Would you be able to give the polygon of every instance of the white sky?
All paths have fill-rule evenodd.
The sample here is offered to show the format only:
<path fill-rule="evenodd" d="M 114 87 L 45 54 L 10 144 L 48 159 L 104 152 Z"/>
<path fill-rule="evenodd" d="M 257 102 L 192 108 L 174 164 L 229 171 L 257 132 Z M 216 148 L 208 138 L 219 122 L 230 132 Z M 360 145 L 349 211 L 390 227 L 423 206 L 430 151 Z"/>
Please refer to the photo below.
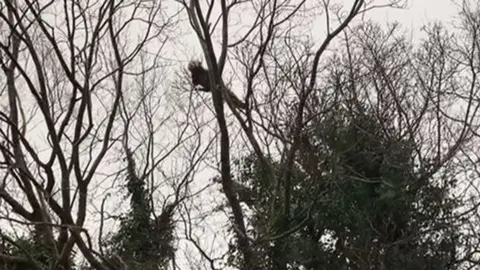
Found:
<path fill-rule="evenodd" d="M 408 8 L 405 10 L 396 10 L 388 9 L 378 10 L 373 13 L 381 13 L 384 15 L 378 14 L 379 19 L 380 18 L 384 17 L 389 20 L 397 20 L 401 22 L 407 26 L 410 24 L 414 27 L 418 27 L 424 24 L 434 20 L 450 20 L 457 12 L 456 8 L 454 8 L 455 3 L 451 0 L 410 0 L 408 4 Z"/>

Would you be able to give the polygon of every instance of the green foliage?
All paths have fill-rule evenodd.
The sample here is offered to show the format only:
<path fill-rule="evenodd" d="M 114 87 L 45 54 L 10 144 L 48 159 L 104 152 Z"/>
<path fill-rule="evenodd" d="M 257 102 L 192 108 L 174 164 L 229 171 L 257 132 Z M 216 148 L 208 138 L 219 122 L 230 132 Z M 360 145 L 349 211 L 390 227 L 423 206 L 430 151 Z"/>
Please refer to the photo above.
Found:
<path fill-rule="evenodd" d="M 284 165 L 280 162 L 272 162 L 278 181 L 272 184 L 265 176 L 264 170 L 256 159 L 250 156 L 238 161 L 239 166 L 236 181 L 249 188 L 256 200 L 252 206 L 253 214 L 250 221 L 254 228 L 253 233 L 257 241 L 255 245 L 257 252 L 267 259 L 262 264 L 263 269 L 313 269 L 452 269 L 458 236 L 452 224 L 451 216 L 455 203 L 446 196 L 448 189 L 434 185 L 434 179 L 416 171 L 412 141 L 400 136 L 388 119 L 379 119 L 368 113 L 353 113 L 337 110 L 305 131 L 304 137 L 289 187 L 283 179 Z M 290 215 L 286 216 L 284 191 L 290 188 Z M 289 234 L 281 235 L 299 224 L 298 228 Z M 267 239 L 280 235 L 272 242 Z"/>
<path fill-rule="evenodd" d="M 38 268 L 43 269 L 70 269 L 74 266 L 73 259 L 76 253 L 72 252 L 70 255 L 67 262 L 63 264 L 59 264 L 56 253 L 52 245 L 45 241 L 38 229 L 39 227 L 46 228 L 44 227 L 40 226 L 30 235 L 15 237 L 1 233 L 2 244 L 0 248 L 3 255 L 10 256 L 18 259 L 6 260 L 0 259 L 0 269 L 13 270 L 34 269 Z"/>
<path fill-rule="evenodd" d="M 131 208 L 127 215 L 120 218 L 120 226 L 119 231 L 112 235 L 107 245 L 110 253 L 119 256 L 131 269 L 161 269 L 165 268 L 169 260 L 172 258 L 174 251 L 172 244 L 173 240 L 173 226 L 172 224 L 173 206 L 167 206 L 159 217 L 152 219 L 152 214 L 153 210 L 149 203 L 149 191 L 145 186 L 145 181 L 137 176 L 135 165 L 131 152 L 127 150 L 127 187 Z"/>

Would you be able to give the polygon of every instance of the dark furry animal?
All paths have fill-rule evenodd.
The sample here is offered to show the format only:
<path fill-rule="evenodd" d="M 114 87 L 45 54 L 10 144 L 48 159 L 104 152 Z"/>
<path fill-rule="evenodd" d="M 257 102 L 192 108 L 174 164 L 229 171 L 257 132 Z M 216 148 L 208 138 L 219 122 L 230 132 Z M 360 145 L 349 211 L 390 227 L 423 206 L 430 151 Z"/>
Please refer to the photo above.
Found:
<path fill-rule="evenodd" d="M 210 92 L 210 86 L 209 75 L 208 70 L 204 69 L 200 61 L 191 61 L 188 66 L 188 69 L 191 73 L 192 82 L 196 90 L 206 92 Z M 241 109 L 245 109 L 246 107 L 245 103 L 240 100 L 235 94 L 228 89 L 226 91 L 232 102 L 234 106 Z"/>
<path fill-rule="evenodd" d="M 203 68 L 201 62 L 197 61 L 191 61 L 188 66 L 188 68 L 191 73 L 192 78 L 192 82 L 195 87 L 197 87 L 197 90 L 206 92 L 210 92 L 210 88 L 209 75 L 207 70 Z"/>

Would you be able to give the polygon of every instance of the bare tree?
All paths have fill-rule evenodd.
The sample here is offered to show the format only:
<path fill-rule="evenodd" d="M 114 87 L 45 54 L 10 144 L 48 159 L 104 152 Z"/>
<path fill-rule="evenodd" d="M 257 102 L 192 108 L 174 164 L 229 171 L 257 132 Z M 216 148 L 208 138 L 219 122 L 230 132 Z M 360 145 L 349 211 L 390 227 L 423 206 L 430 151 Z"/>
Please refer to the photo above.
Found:
<path fill-rule="evenodd" d="M 92 232 L 85 229 L 89 211 L 88 203 L 92 185 L 98 184 L 101 174 L 111 172 L 113 164 L 105 160 L 114 158 L 115 145 L 122 146 L 121 141 L 128 143 L 124 135 L 130 130 L 128 118 L 142 107 L 146 123 L 152 123 L 151 93 L 137 96 L 135 103 L 127 102 L 134 97 L 130 89 L 133 78 L 141 79 L 146 72 L 145 65 L 138 69 L 141 54 L 147 52 L 148 46 L 160 46 L 165 40 L 164 31 L 174 24 L 172 14 L 165 14 L 162 1 L 149 2 L 127 1 L 28 1 L 4 1 L 0 6 L 0 16 L 2 32 L 0 42 L 0 59 L 2 70 L 2 111 L 0 115 L 1 123 L 2 183 L 0 197 L 15 215 L 2 217 L 16 222 L 15 231 L 22 225 L 34 226 L 35 240 L 48 249 L 50 258 L 47 264 L 54 269 L 72 269 L 72 250 L 77 247 L 85 259 L 96 269 L 107 269 L 104 260 L 92 241 Z M 150 177 L 158 164 L 168 153 L 156 153 L 149 150 L 143 177 Z M 46 262 L 26 253 L 14 258 L 3 255 L 5 260 L 28 261 L 29 268 L 41 269 Z M 155 126 L 148 126 L 149 139 L 145 143 L 147 151 L 156 143 L 152 140 Z M 153 54 L 148 66 L 157 67 L 158 54 Z M 128 120 L 119 122 L 121 116 Z"/>
<path fill-rule="evenodd" d="M 284 103 L 291 114 L 288 133 L 283 135 L 284 148 L 279 153 L 285 161 L 285 166 L 279 176 L 275 176 L 271 168 L 266 171 L 270 180 L 276 183 L 275 196 L 280 196 L 285 201 L 284 210 L 288 217 L 290 209 L 289 204 L 291 187 L 290 182 L 292 167 L 300 145 L 302 129 L 308 120 L 304 118 L 307 105 L 317 88 L 320 59 L 326 52 L 329 45 L 358 15 L 377 7 L 377 3 L 359 0 L 352 3 L 350 8 L 346 10 L 340 8 L 329 1 L 323 1 L 321 6 L 312 6 L 306 1 L 226 1 L 202 3 L 198 1 L 182 2 L 187 10 L 192 28 L 196 34 L 208 66 L 210 89 L 217 89 L 211 93 L 220 134 L 220 160 L 222 186 L 232 212 L 232 221 L 239 249 L 243 256 L 244 262 L 242 269 L 255 269 L 257 259 L 252 251 L 250 240 L 246 229 L 245 216 L 234 189 L 231 168 L 230 134 L 226 123 L 227 115 L 222 101 L 223 97 L 246 136 L 249 145 L 267 169 L 270 166 L 265 154 L 266 148 L 260 143 L 258 129 L 269 133 L 273 130 L 262 125 L 265 108 L 278 108 L 278 102 Z M 280 88 L 272 78 L 283 72 L 294 72 L 286 67 L 282 68 L 278 61 L 283 58 L 277 55 L 271 55 L 279 42 L 288 42 L 288 38 L 296 29 L 295 20 L 313 15 L 317 11 L 324 12 L 326 19 L 326 37 L 315 50 L 312 46 L 306 47 L 307 51 L 288 51 L 295 48 L 288 45 L 282 53 L 287 53 L 293 67 L 297 68 L 302 81 L 294 80 L 300 84 L 292 85 L 281 85 L 287 88 Z M 225 91 L 229 89 L 224 82 L 224 76 L 228 61 L 236 62 L 240 65 L 233 65 L 234 72 L 242 75 L 243 90 L 237 91 L 245 93 L 246 112 L 240 112 L 232 103 Z M 247 17 L 252 23 L 245 32 L 231 25 L 232 16 L 237 16 L 237 12 L 242 12 L 241 17 Z M 401 1 L 391 1 L 380 6 L 400 7 Z M 279 119 L 268 119 L 269 125 L 277 125 Z M 267 117 L 276 118 L 277 112 L 271 111 Z M 252 13 L 244 12 L 250 8 Z M 268 89 L 266 93 L 261 88 Z M 272 204 L 272 209 L 278 206 Z M 263 97 L 271 99 L 266 101 Z"/>
<path fill-rule="evenodd" d="M 443 216 L 442 220 L 464 230 L 463 238 L 447 242 L 464 246 L 464 257 L 451 250 L 450 265 L 478 265 L 476 224 L 478 204 L 478 124 L 479 21 L 478 8 L 465 0 L 454 33 L 435 23 L 424 28 L 425 37 L 416 48 L 401 34 L 397 23 L 383 28 L 374 23 L 359 20 L 372 9 L 404 7 L 404 0 L 351 0 L 347 6 L 342 1 L 268 0 L 174 1 L 180 4 L 202 52 L 206 69 L 201 70 L 208 78 L 189 80 L 187 63 L 182 64 L 184 74 L 174 78 L 168 76 L 169 62 L 161 50 L 179 31 L 169 32 L 181 16 L 167 7 L 164 1 L 52 1 L 14 0 L 0 3 L 0 133 L 1 219 L 16 230 L 32 231 L 33 242 L 48 254 L 33 254 L 9 233 L 1 231 L 0 262 L 6 268 L 14 264 L 36 269 L 73 269 L 75 251 L 93 269 L 158 268 L 157 260 L 143 264 L 108 247 L 107 237 L 125 211 L 123 196 L 128 176 L 145 184 L 148 194 L 148 218 L 154 220 L 159 233 L 176 222 L 181 223 L 176 238 L 198 251 L 200 262 L 192 260 L 192 269 L 220 269 L 226 265 L 241 269 L 266 269 L 265 257 L 276 257 L 272 269 L 302 268 L 314 263 L 282 257 L 282 249 L 295 248 L 289 239 L 303 230 L 312 219 L 315 204 L 326 195 L 310 178 L 313 196 L 301 204 L 296 197 L 295 173 L 301 170 L 320 176 L 340 153 L 330 150 L 328 159 L 316 152 L 317 137 L 335 129 L 335 117 L 358 116 L 357 128 L 362 130 L 366 114 L 380 124 L 382 135 L 401 138 L 412 148 L 416 176 L 425 181 L 435 182 L 439 196 L 456 188 L 449 198 L 464 202 L 454 216 Z M 363 269 L 374 266 L 384 251 L 371 243 L 362 249 L 349 248 L 346 238 L 337 237 L 337 258 Z M 262 166 L 262 176 L 269 187 L 264 194 L 256 194 L 249 184 L 240 182 L 238 159 L 251 154 Z M 219 225 L 204 236 L 199 233 L 224 214 L 229 220 L 228 230 Z M 257 224 L 252 217 L 263 195 L 269 205 Z M 166 252 L 174 270 L 181 266 L 169 244 Z M 213 193 L 218 183 L 227 201 L 218 204 Z M 368 181 L 367 177 L 352 171 L 357 181 Z M 206 104 L 194 102 L 193 96 L 202 95 Z M 220 177 L 206 176 L 207 167 L 210 172 L 217 170 Z M 281 227 L 270 217 L 280 214 Z M 89 224 L 93 219 L 100 220 L 98 228 Z M 433 230 L 428 230 L 422 236 L 429 237 Z M 298 211 L 302 213 L 302 219 L 295 218 Z"/>

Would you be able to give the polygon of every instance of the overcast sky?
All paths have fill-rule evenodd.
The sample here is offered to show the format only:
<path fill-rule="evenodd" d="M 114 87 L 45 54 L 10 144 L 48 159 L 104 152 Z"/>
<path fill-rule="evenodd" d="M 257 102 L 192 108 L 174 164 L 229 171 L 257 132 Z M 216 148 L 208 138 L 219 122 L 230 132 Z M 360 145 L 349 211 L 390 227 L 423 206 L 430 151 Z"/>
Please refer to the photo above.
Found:
<path fill-rule="evenodd" d="M 409 0 L 407 9 L 399 10 L 401 9 L 381 9 L 375 10 L 370 13 L 371 17 L 377 20 L 397 21 L 406 27 L 412 27 L 414 31 L 418 29 L 423 25 L 434 20 L 451 21 L 458 11 L 456 6 L 458 1 L 446 0 Z"/>

